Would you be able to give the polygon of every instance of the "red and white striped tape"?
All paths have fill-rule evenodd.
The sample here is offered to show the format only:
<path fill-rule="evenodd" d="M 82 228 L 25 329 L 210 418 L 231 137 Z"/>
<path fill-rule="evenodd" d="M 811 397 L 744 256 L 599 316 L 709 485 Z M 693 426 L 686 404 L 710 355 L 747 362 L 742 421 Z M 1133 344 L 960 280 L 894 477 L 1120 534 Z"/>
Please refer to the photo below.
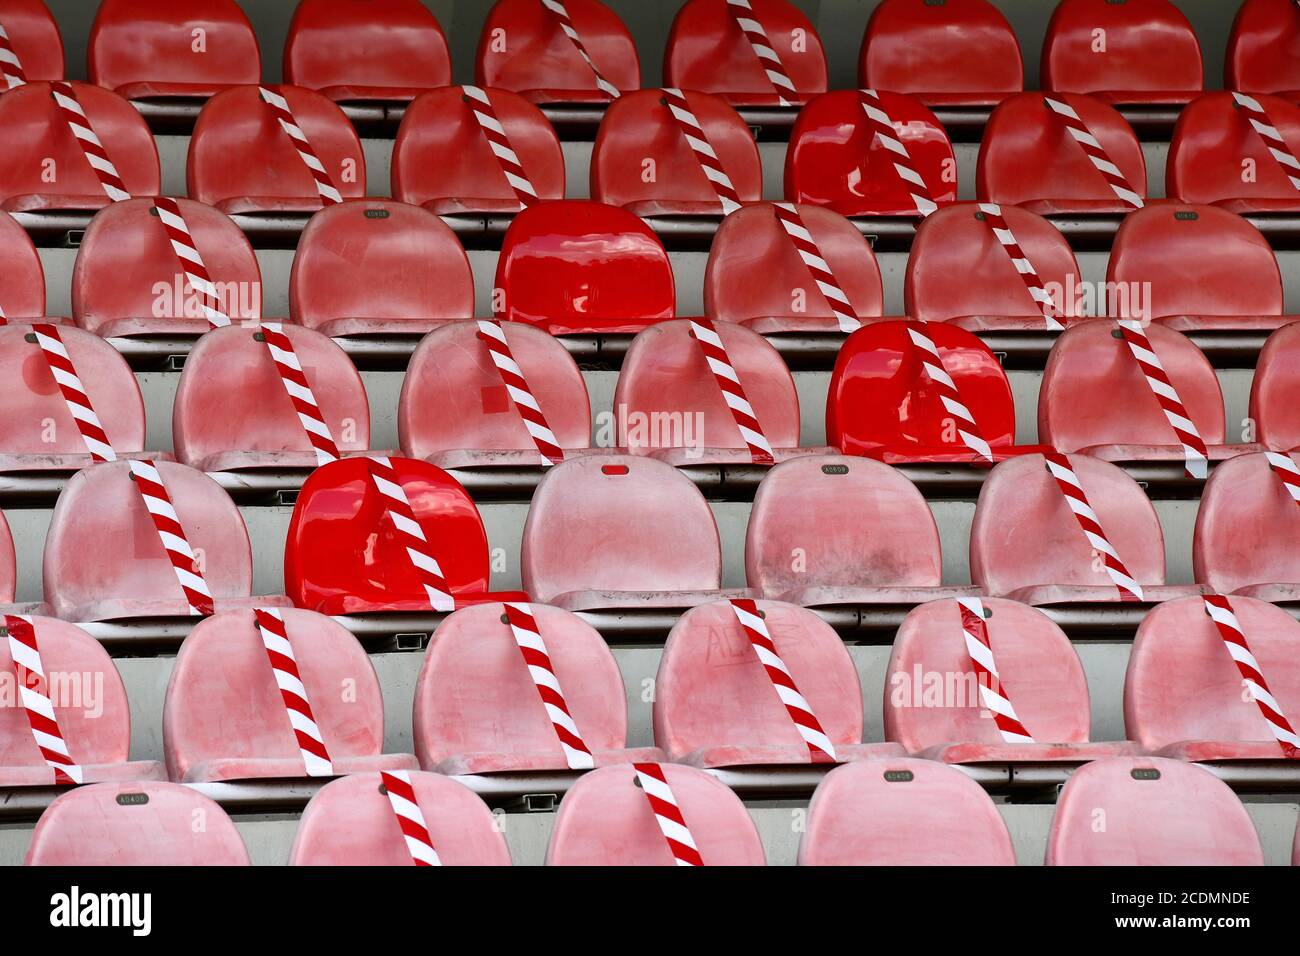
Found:
<path fill-rule="evenodd" d="M 497 116 L 486 91 L 480 87 L 467 85 L 462 87 L 463 94 L 470 103 L 470 108 L 492 151 L 506 180 L 516 195 L 522 208 L 526 208 L 539 201 L 539 197 L 524 168 L 521 159 L 511 144 L 507 133 Z"/>
<path fill-rule="evenodd" d="M 187 284 L 198 297 L 205 317 L 213 328 L 231 325 L 233 320 L 222 309 L 217 290 L 199 252 L 179 204 L 175 199 L 168 197 L 158 197 L 153 201 L 158 216 L 174 252 L 179 260 Z"/>
<path fill-rule="evenodd" d="M 504 603 L 505 615 L 565 756 L 567 766 L 574 770 L 592 769 L 595 765 L 593 756 L 570 712 L 557 675 L 554 669 L 531 606 L 525 603 Z"/>
<path fill-rule="evenodd" d="M 49 685 L 40 654 L 34 622 L 29 616 L 5 615 L 4 619 L 9 649 L 17 679 L 20 699 L 25 711 L 34 741 L 43 759 L 52 770 L 55 785 L 76 785 L 84 782 L 84 771 L 72 758 L 65 738 L 60 728 L 54 706 L 49 694 Z"/>
<path fill-rule="evenodd" d="M 93 461 L 98 462 L 117 460 L 117 456 L 62 340 L 57 326 L 49 324 L 37 324 L 32 326 L 35 338 Z"/>
<path fill-rule="evenodd" d="M 1035 743 L 1034 739 L 1022 723 L 1002 687 L 987 628 L 983 602 L 978 598 L 957 598 L 967 652 L 977 678 L 984 707 L 989 711 L 1004 741 L 1013 744 Z"/>
<path fill-rule="evenodd" d="M 1286 491 L 1295 502 L 1300 506 L 1300 468 L 1291 458 L 1288 453 L 1265 452 L 1266 458 L 1271 468 L 1282 483 Z"/>
<path fill-rule="evenodd" d="M 1164 368 L 1140 322 L 1121 318 L 1117 321 L 1132 354 L 1141 369 L 1145 379 L 1184 450 L 1186 472 L 1189 477 L 1204 480 L 1208 475 L 1208 449 Z"/>
<path fill-rule="evenodd" d="M 621 92 L 602 75 L 589 54 L 562 0 L 541 0 L 542 6 L 554 15 L 560 25 L 561 29 L 593 73 L 598 88 L 612 98 L 618 98 Z"/>
<path fill-rule="evenodd" d="M 321 732 L 315 720 L 307 691 L 302 681 L 292 646 L 289 640 L 281 611 L 275 608 L 255 608 L 254 613 L 265 650 L 290 724 L 297 740 L 307 775 L 315 777 L 334 775 L 334 770 Z"/>
<path fill-rule="evenodd" d="M 435 849 L 408 771 L 380 771 L 383 787 L 414 866 L 442 866 L 441 861 Z"/>
<path fill-rule="evenodd" d="M 1300 738 L 1285 715 L 1280 704 L 1270 691 L 1259 664 L 1249 647 L 1244 632 L 1226 596 L 1211 594 L 1204 596 L 1205 608 L 1218 630 L 1249 691 L 1250 696 L 1255 702 L 1286 757 L 1294 759 L 1300 757 Z"/>
<path fill-rule="evenodd" d="M 1271 120 L 1260 102 L 1255 98 L 1239 92 L 1233 92 L 1233 99 L 1245 112 L 1251 126 L 1264 142 L 1266 147 L 1275 160 L 1280 164 L 1294 188 L 1300 191 L 1300 161 L 1287 143 L 1277 127 Z"/>
<path fill-rule="evenodd" d="M 375 488 L 384 499 L 386 512 L 397 531 L 407 555 L 418 574 L 432 609 L 439 612 L 455 611 L 455 603 L 440 565 L 430 552 L 429 542 L 414 512 L 390 459 L 384 456 L 371 456 L 366 461 Z"/>
<path fill-rule="evenodd" d="M 706 133 L 681 90 L 673 88 L 661 88 L 665 104 L 695 156 L 704 174 L 718 197 L 724 216 L 741 208 L 742 201 L 720 158 L 710 142 Z"/>
<path fill-rule="evenodd" d="M 911 321 L 906 324 L 911 342 L 922 352 L 921 362 L 927 375 L 940 391 L 940 399 L 945 409 L 952 418 L 962 442 L 978 456 L 991 463 L 994 461 L 990 445 L 983 437 L 973 414 L 963 400 L 955 382 L 947 371 L 938 348 L 926 330 L 927 323 L 923 321 Z"/>
<path fill-rule="evenodd" d="M 3 75 L 6 85 L 6 89 L 12 89 L 27 83 L 26 75 L 20 60 L 4 27 L 0 23 L 0 71 Z"/>
<path fill-rule="evenodd" d="M 301 424 L 316 454 L 318 466 L 340 459 L 340 451 L 326 422 L 291 341 L 279 323 L 262 323 L 260 333 Z"/>
<path fill-rule="evenodd" d="M 750 451 L 752 461 L 756 464 L 772 464 L 774 460 L 773 450 L 763 431 L 755 411 L 747 398 L 736 368 L 731 361 L 712 321 L 701 317 L 689 319 L 690 333 L 700 346 L 709 367 L 740 432 Z"/>
<path fill-rule="evenodd" d="M 984 220 L 1010 260 L 1017 273 L 1023 281 L 1032 299 L 1044 318 L 1047 330 L 1062 331 L 1065 327 L 1056 317 L 1056 304 L 1046 289 L 1033 264 L 1019 243 L 1004 216 L 1000 205 L 992 203 L 980 203 L 978 207 Z"/>
<path fill-rule="evenodd" d="M 1058 116 L 1072 137 L 1118 198 L 1133 208 L 1143 208 L 1144 202 L 1140 195 L 1129 182 L 1119 167 L 1112 160 L 1100 141 L 1095 137 L 1074 108 L 1062 101 L 1051 97 L 1044 97 L 1045 105 Z"/>
<path fill-rule="evenodd" d="M 314 179 L 318 195 L 326 205 L 342 202 L 342 196 L 306 135 L 296 120 L 287 100 L 277 91 L 265 86 L 259 86 L 259 92 L 262 99 L 270 108 L 282 129 L 290 139 L 300 158 Z"/>
<path fill-rule="evenodd" d="M 1079 479 L 1066 456 L 1057 452 L 1044 452 L 1048 471 L 1055 480 L 1089 544 L 1102 559 L 1105 570 L 1118 589 L 1123 600 L 1144 600 L 1143 589 L 1133 577 L 1106 536 L 1099 519 L 1089 502 Z"/>
<path fill-rule="evenodd" d="M 898 176 L 910 193 L 918 213 L 924 218 L 936 211 L 938 207 L 928 186 L 916 168 L 893 122 L 876 90 L 872 89 L 860 89 L 859 94 L 860 101 L 868 122 L 870 133 L 877 137 L 888 152 L 892 153 L 892 164 Z"/>
<path fill-rule="evenodd" d="M 779 655 L 763 617 L 752 599 L 732 599 L 730 603 L 736 617 L 794 725 L 807 746 L 811 762 L 835 762 L 837 758 L 834 746 L 824 731 L 811 706 L 799 691 L 787 666 Z"/>
<path fill-rule="evenodd" d="M 189 543 L 170 497 L 154 462 L 147 460 L 129 460 L 128 465 L 136 486 L 155 526 L 161 542 L 193 615 L 210 617 L 214 612 L 213 599 L 195 554 Z"/>
<path fill-rule="evenodd" d="M 797 98 L 798 92 L 773 46 L 763 25 L 754 13 L 750 0 L 727 0 L 728 7 L 740 29 L 744 34 L 779 97 L 779 104 L 784 107 L 793 105 L 786 97 L 787 93 Z"/>
<path fill-rule="evenodd" d="M 646 797 L 657 823 L 677 866 L 704 866 L 703 860 L 675 796 L 667 781 L 662 765 L 655 763 L 634 763 L 634 768 L 637 780 Z"/>
<path fill-rule="evenodd" d="M 483 341 L 510 397 L 546 466 L 558 464 L 564 460 L 564 453 L 523 373 L 513 356 L 507 341 L 504 328 L 499 321 L 480 319 L 477 323 L 480 337 Z"/>
<path fill-rule="evenodd" d="M 841 331 L 851 333 L 862 326 L 861 320 L 834 274 L 829 262 L 824 256 L 812 233 L 806 226 L 796 206 L 792 203 L 778 202 L 772 204 L 776 216 L 814 280 L 836 319 Z"/>
<path fill-rule="evenodd" d="M 67 124 L 107 196 L 114 202 L 120 202 L 131 198 L 120 175 L 94 130 L 79 101 L 71 83 L 64 81 L 56 81 L 51 84 L 53 98 L 60 114 Z"/>

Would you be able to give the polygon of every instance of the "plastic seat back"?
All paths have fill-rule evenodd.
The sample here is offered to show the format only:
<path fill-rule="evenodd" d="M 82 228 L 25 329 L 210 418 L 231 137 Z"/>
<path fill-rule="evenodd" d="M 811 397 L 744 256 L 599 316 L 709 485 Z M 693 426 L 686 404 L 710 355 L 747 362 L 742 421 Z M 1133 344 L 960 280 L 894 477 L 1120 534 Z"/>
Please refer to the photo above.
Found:
<path fill-rule="evenodd" d="M 1232 199 L 1293 201 L 1298 196 L 1285 167 L 1273 157 L 1265 140 L 1254 130 L 1246 113 L 1239 108 L 1229 92 L 1207 92 L 1187 106 L 1181 113 L 1172 137 L 1166 165 L 1166 194 L 1183 202 L 1208 204 Z M 1255 97 L 1291 150 L 1300 149 L 1300 107 L 1281 97 L 1261 94 Z"/>
<path fill-rule="evenodd" d="M 1244 0 L 1237 13 L 1228 41 L 1225 59 L 1225 88 L 1250 92 L 1275 93 L 1300 89 L 1300 12 L 1290 0 Z"/>
<path fill-rule="evenodd" d="M 16 554 L 12 534 L 4 514 L 0 511 L 0 603 L 12 603 L 15 598 L 17 573 L 16 568 Z"/>
<path fill-rule="evenodd" d="M 10 44 L 28 82 L 57 80 L 64 77 L 64 49 L 58 24 L 42 0 L 0 0 L 0 23 L 7 33 Z"/>
<path fill-rule="evenodd" d="M 0 219 L 0 256 L 6 267 L 0 271 L 0 305 L 9 321 L 25 318 L 44 318 L 46 308 L 46 294 L 44 269 L 34 244 L 23 228 L 9 214 L 1 214 Z"/>
<path fill-rule="evenodd" d="M 1282 327 L 1271 334 L 1258 358 L 1251 388 L 1249 414 L 1256 427 L 1255 439 L 1275 451 L 1285 451 L 1300 447 L 1300 407 L 1294 399 L 1300 386 L 1300 326 L 1294 323 Z"/>
<path fill-rule="evenodd" d="M 1300 527 L 1300 510 L 1263 453 L 1236 456 L 1217 465 L 1203 491 L 1193 539 L 1192 552 L 1195 579 L 1224 595 L 1255 584 L 1300 584 L 1300 550 L 1294 546 Z M 1300 463 L 1300 454 L 1290 454 L 1291 461 Z"/>

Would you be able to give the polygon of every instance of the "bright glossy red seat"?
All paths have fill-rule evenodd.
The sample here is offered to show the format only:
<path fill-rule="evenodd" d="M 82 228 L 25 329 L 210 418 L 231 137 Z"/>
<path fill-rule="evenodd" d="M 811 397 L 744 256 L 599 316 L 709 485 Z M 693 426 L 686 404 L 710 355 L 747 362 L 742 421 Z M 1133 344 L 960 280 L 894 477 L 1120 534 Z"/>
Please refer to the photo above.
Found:
<path fill-rule="evenodd" d="M 44 269 L 35 245 L 24 229 L 8 213 L 0 213 L 0 260 L 6 264 L 0 272 L 0 306 L 8 323 L 53 322 L 60 325 L 63 319 L 45 317 L 46 297 Z"/>
<path fill-rule="evenodd" d="M 555 334 L 634 333 L 659 320 L 673 318 L 676 306 L 673 271 L 662 243 L 640 218 L 618 207 L 583 201 L 537 204 L 519 214 L 506 232 L 497 268 L 495 290 L 500 290 L 501 308 L 495 310 L 499 319 L 535 324 Z"/>
<path fill-rule="evenodd" d="M 229 214 L 310 213 L 327 205 L 318 192 L 316 180 L 270 106 L 262 99 L 257 85 L 228 88 L 210 99 L 197 119 L 190 142 L 186 170 L 189 196 Z M 284 98 L 333 185 L 344 199 L 364 197 L 366 188 L 366 167 L 360 139 L 347 117 L 338 106 L 318 92 L 282 84 L 271 89 Z M 231 156 L 257 157 L 255 162 L 232 162 Z"/>
<path fill-rule="evenodd" d="M 598 88 L 595 73 L 562 30 L 559 19 L 536 0 L 497 0 L 484 22 L 476 57 L 477 84 L 515 91 L 534 103 L 605 103 L 610 97 Z M 613 11 L 597 0 L 565 0 L 564 6 L 584 46 L 602 77 L 622 92 L 640 88 L 640 67 L 636 46 L 626 26 Z"/>
<path fill-rule="evenodd" d="M 981 786 L 961 772 L 929 760 L 895 758 L 850 764 L 835 769 L 820 782 L 809 805 L 807 829 L 800 841 L 798 863 L 805 866 L 1013 866 L 1017 862 L 1010 834 L 995 804 Z"/>
<path fill-rule="evenodd" d="M 1228 41 L 1225 57 L 1225 88 L 1256 93 L 1277 93 L 1300 90 L 1300 11 L 1292 0 L 1244 0 L 1237 13 Z"/>
<path fill-rule="evenodd" d="M 103 783 L 75 789 L 60 796 L 45 810 L 35 828 L 24 864 L 30 866 L 246 866 L 251 861 L 237 827 L 218 803 L 190 788 L 170 782 Z"/>
<path fill-rule="evenodd" d="M 435 15 L 418 0 L 302 0 L 295 9 L 285 44 L 283 68 L 285 82 L 318 91 L 336 102 L 375 101 L 407 102 L 429 89 L 451 84 L 451 66 L 447 40 Z"/>
<path fill-rule="evenodd" d="M 378 773 L 351 775 L 328 783 L 310 800 L 301 817 L 289 857 L 290 866 L 410 866 L 414 864 L 398 819 Z M 471 789 L 439 774 L 412 772 L 409 780 L 441 866 L 510 866 L 511 860 L 506 841 L 490 809 Z"/>
<path fill-rule="evenodd" d="M 675 866 L 675 857 L 659 827 L 655 813 L 630 763 L 596 770 L 584 776 L 563 796 L 546 853 L 547 866 Z M 765 864 L 764 849 L 753 821 L 739 797 L 711 775 L 695 768 L 674 764 L 660 764 L 662 770 L 705 866 L 761 866 Z"/>
<path fill-rule="evenodd" d="M 0 22 L 8 36 L 10 44 L 28 82 L 64 79 L 64 49 L 58 25 L 42 0 L 0 0 Z"/>
<path fill-rule="evenodd" d="M 817 96 L 802 109 L 791 133 L 785 168 L 785 197 L 790 201 L 828 207 L 846 216 L 921 216 L 908 185 L 896 171 L 892 152 L 884 146 L 868 121 L 858 90 L 840 90 Z M 901 93 L 879 92 L 882 103 L 910 157 L 912 166 L 925 182 L 932 200 L 941 206 L 957 199 L 957 169 L 952 144 L 934 114 L 917 100 Z"/>
<path fill-rule="evenodd" d="M 422 94 L 408 107 L 394 143 L 391 171 L 393 196 L 401 201 L 423 206 L 440 215 L 499 213 L 514 214 L 522 207 L 483 131 L 463 87 L 447 87 Z M 565 189 L 565 164 L 558 135 L 539 109 L 517 94 L 500 88 L 484 90 L 497 118 L 539 199 L 562 200 Z"/>
<path fill-rule="evenodd" d="M 1041 92 L 1028 92 L 1008 98 L 993 111 L 985 130 L 978 157 L 976 191 L 980 200 L 1019 206 L 1042 215 L 1127 213 L 1132 207 L 1118 197 L 1056 113 L 1047 106 Z M 1090 96 L 1062 92 L 1054 96 L 1072 108 L 1104 148 L 1133 191 L 1145 200 L 1147 193 L 1147 171 L 1141 145 L 1132 128 L 1114 108 Z"/>
<path fill-rule="evenodd" d="M 1208 771 L 1177 761 L 1151 757 L 1127 757 L 1092 762 L 1071 775 L 1058 798 L 1049 836 L 1045 864 L 1063 866 L 1258 866 L 1264 863 L 1259 837 L 1249 814 L 1232 790 Z M 1104 813 L 1105 827 L 1096 825 Z"/>
<path fill-rule="evenodd" d="M 1300 323 L 1283 327 L 1272 333 L 1259 354 L 1251 387 L 1249 414 L 1257 429 L 1256 440 L 1273 451 L 1285 451 L 1300 448 L 1300 407 L 1294 399 L 1300 388 Z"/>
<path fill-rule="evenodd" d="M 568 771 L 568 764 L 555 729 L 500 603 L 460 609 L 439 626 L 427 651 L 416 687 L 413 720 L 415 749 L 423 768 L 451 775 L 511 772 Z M 562 689 L 568 712 L 598 766 L 662 760 L 665 755 L 655 748 L 626 749 L 627 697 L 618 666 L 601 634 L 570 612 L 542 605 L 530 605 L 552 669 Z"/>

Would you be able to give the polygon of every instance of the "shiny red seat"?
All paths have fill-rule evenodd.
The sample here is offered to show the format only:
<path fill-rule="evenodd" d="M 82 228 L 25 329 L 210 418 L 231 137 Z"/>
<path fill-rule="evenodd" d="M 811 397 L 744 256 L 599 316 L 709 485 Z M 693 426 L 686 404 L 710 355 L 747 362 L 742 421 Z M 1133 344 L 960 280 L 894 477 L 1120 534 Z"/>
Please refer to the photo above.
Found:
<path fill-rule="evenodd" d="M 336 102 L 408 102 L 429 89 L 451 84 L 450 56 L 445 35 L 434 14 L 418 0 L 302 0 L 295 9 L 286 40 L 283 65 L 285 83 L 316 90 Z"/>
<path fill-rule="evenodd" d="M 875 216 L 920 217 L 917 205 L 907 184 L 896 171 L 892 152 L 882 142 L 869 123 L 858 90 L 840 90 L 817 96 L 802 109 L 792 131 L 785 166 L 785 198 L 793 202 L 825 206 L 846 216 Z M 957 199 L 957 168 L 951 141 L 934 114 L 917 100 L 901 93 L 879 92 L 880 99 L 910 157 L 911 165 L 926 184 L 932 200 L 941 206 Z"/>
<path fill-rule="evenodd" d="M 1083 767 L 1071 775 L 1057 801 L 1046 852 L 1046 865 L 1064 866 L 1258 866 L 1264 863 L 1259 837 L 1249 814 L 1231 788 L 1203 769 L 1177 761 L 1151 757 L 1130 757 L 1096 761 Z"/>
<path fill-rule="evenodd" d="M 517 216 L 507 231 L 497 265 L 495 290 L 499 290 L 500 308 L 494 308 L 497 318 L 535 325 L 557 334 L 635 333 L 657 321 L 674 317 L 676 305 L 673 271 L 660 239 L 635 215 L 617 207 L 581 200 L 534 205 Z"/>
<path fill-rule="evenodd" d="M 262 74 L 260 52 L 255 31 L 236 0 L 104 0 L 98 7 L 87 48 L 89 80 L 130 100 L 206 99 L 229 86 L 259 83 Z"/>
<path fill-rule="evenodd" d="M 456 611 L 438 628 L 427 651 L 416 687 L 413 720 L 415 749 L 423 768 L 450 775 L 551 771 L 568 772 L 568 763 L 550 716 L 500 604 L 485 604 Z M 627 696 L 617 663 L 600 633 L 570 612 L 542 605 L 530 605 L 552 670 L 562 690 L 567 711 L 598 766 L 663 760 L 664 754 L 655 748 L 627 749 Z"/>
<path fill-rule="evenodd" d="M 28 82 L 64 79 L 64 49 L 58 24 L 42 0 L 0 0 L 0 22 L 8 36 L 10 45 Z"/>
<path fill-rule="evenodd" d="M 6 264 L 0 272 L 0 306 L 8 324 L 28 324 L 39 322 L 63 323 L 63 319 L 46 317 L 46 294 L 44 269 L 35 245 L 25 231 L 10 215 L 0 213 L 0 260 Z"/>
<path fill-rule="evenodd" d="M 422 94 L 408 107 L 394 143 L 391 170 L 393 196 L 401 201 L 423 206 L 440 215 L 473 214 L 515 214 L 522 207 L 483 131 L 463 87 L 447 87 Z M 565 163 L 558 136 L 539 109 L 517 94 L 503 89 L 485 89 L 494 112 L 539 199 L 562 200 L 565 189 Z"/>
<path fill-rule="evenodd" d="M 1238 11 L 1229 36 L 1225 58 L 1225 88 L 1253 93 L 1281 93 L 1300 90 L 1300 11 L 1291 0 L 1244 0 Z"/>
<path fill-rule="evenodd" d="M 1263 445 L 1274 451 L 1287 451 L 1300 448 L 1300 407 L 1294 399 L 1300 386 L 1300 324 L 1290 324 L 1272 333 L 1259 354 L 1250 392 L 1249 416 L 1256 426 L 1255 438 Z"/>

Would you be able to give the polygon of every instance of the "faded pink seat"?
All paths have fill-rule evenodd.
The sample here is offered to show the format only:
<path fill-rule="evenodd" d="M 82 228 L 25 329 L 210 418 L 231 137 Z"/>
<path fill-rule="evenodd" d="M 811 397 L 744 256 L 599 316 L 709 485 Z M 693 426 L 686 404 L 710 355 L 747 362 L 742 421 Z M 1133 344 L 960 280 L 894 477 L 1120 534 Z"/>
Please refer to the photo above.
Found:
<path fill-rule="evenodd" d="M 653 716 L 655 739 L 672 760 L 701 768 L 812 763 L 810 752 L 728 601 L 720 601 L 692 608 L 673 627 L 664 648 L 656 678 Z M 862 693 L 856 669 L 837 633 L 811 611 L 776 601 L 758 601 L 774 646 L 835 749 L 837 762 L 902 755 L 901 749 L 891 744 L 862 743 L 863 725 Z"/>
<path fill-rule="evenodd" d="M 309 801 L 299 822 L 289 859 L 290 866 L 409 866 L 414 865 L 379 773 L 354 774 L 328 783 Z M 512 862 L 506 842 L 485 802 L 465 786 L 438 774 L 412 772 L 409 777 L 441 866 L 509 866 Z"/>
<path fill-rule="evenodd" d="M 500 604 L 492 603 L 458 609 L 439 626 L 427 651 L 416 688 L 413 719 L 415 748 L 422 767 L 445 775 L 569 769 L 560 742 Z M 626 749 L 627 715 L 626 693 L 620 671 L 605 641 L 597 631 L 570 612 L 542 605 L 531 606 L 570 715 L 599 766 L 618 763 L 662 761 L 664 755 L 655 748 Z"/>
<path fill-rule="evenodd" d="M 1045 864 L 1060 866 L 1258 866 L 1264 863 L 1259 837 L 1247 811 L 1229 787 L 1204 769 L 1177 761 L 1151 757 L 1130 757 L 1096 761 L 1077 770 L 1067 782 L 1057 801 L 1048 841 Z M 1106 826 L 1096 826 L 1103 812 Z"/>
<path fill-rule="evenodd" d="M 1164 603 L 1150 612 L 1139 627 L 1132 647 L 1124 689 L 1125 728 L 1146 752 L 1192 761 L 1279 760 L 1285 755 L 1254 700 L 1245 699 L 1241 674 L 1200 597 Z M 1238 596 L 1229 601 L 1272 694 L 1285 714 L 1300 714 L 1300 624 L 1284 610 L 1259 600 Z"/>
<path fill-rule="evenodd" d="M 916 608 L 907 617 L 896 635 L 886 678 L 887 693 L 884 708 L 885 737 L 898 742 L 910 753 L 951 764 L 1019 762 L 1079 762 L 1137 752 L 1128 742 L 1093 743 L 1088 740 L 1091 717 L 1089 691 L 1083 667 L 1066 634 L 1042 612 L 1010 600 L 985 598 L 986 626 L 1003 694 L 1008 698 L 1034 743 L 1006 743 L 982 699 L 979 681 L 967 649 L 960 606 L 954 601 L 935 601 Z M 944 675 L 944 700 L 931 701 L 925 679 L 932 674 Z"/>
<path fill-rule="evenodd" d="M 1294 398 L 1300 391 L 1300 324 L 1292 324 L 1277 330 L 1271 334 L 1259 354 L 1251 386 L 1249 416 L 1257 425 L 1257 441 L 1273 451 L 1286 451 L 1300 447 L 1300 405 Z"/>
<path fill-rule="evenodd" d="M 216 802 L 189 788 L 168 782 L 132 782 L 128 783 L 103 783 L 75 789 L 60 796 L 47 808 L 35 827 L 24 865 L 33 866 L 249 866 L 248 852 L 232 820 Z"/>
<path fill-rule="evenodd" d="M 82 768 L 84 782 L 167 779 L 163 766 L 158 761 L 129 761 L 131 718 L 126 691 L 119 673 L 102 645 L 76 626 L 50 617 L 33 617 L 32 622 L 50 696 L 60 729 L 73 761 Z M 8 640 L 0 641 L 0 686 L 11 687 L 13 702 L 0 708 L 0 787 L 52 786 L 54 774 L 37 747 L 25 708 L 18 702 L 14 667 Z"/>
<path fill-rule="evenodd" d="M 677 865 L 631 764 L 623 764 L 594 770 L 578 780 L 561 801 L 547 850 L 546 866 L 672 866 Z M 660 764 L 705 866 L 764 866 L 764 850 L 753 821 L 739 797 L 717 779 L 702 770 L 675 764 Z"/>
<path fill-rule="evenodd" d="M 5 514 L 0 510 L 0 613 L 21 614 L 38 614 L 45 615 L 51 613 L 48 605 L 41 603 L 14 604 L 17 579 L 16 555 L 12 535 Z"/>
<path fill-rule="evenodd" d="M 972 582 L 989 594 L 1036 606 L 1089 602 L 1120 602 L 1120 591 L 1105 572 L 1041 455 L 1030 455 L 997 464 L 981 489 L 970 535 L 970 568 Z M 1203 592 L 1200 586 L 1165 585 L 1165 539 L 1155 510 L 1140 485 L 1114 464 L 1081 455 L 1068 455 L 1069 461 L 1109 541 L 1144 592 L 1146 604 Z"/>
<path fill-rule="evenodd" d="M 809 805 L 807 829 L 800 841 L 798 863 L 807 866 L 1013 866 L 1017 862 L 1008 829 L 996 807 L 982 787 L 960 771 L 929 761 L 905 757 L 850 764 L 833 770 L 819 784 Z"/>
<path fill-rule="evenodd" d="M 308 773 L 252 609 L 221 613 L 198 624 L 181 646 L 169 681 L 163 709 L 163 745 L 170 778 L 182 782 L 304 777 Z M 311 611 L 284 608 L 281 612 L 303 686 L 336 775 L 417 769 L 415 758 L 406 754 L 383 754 L 384 706 L 378 679 L 370 660 L 356 639 L 337 622 Z"/>
<path fill-rule="evenodd" d="M 46 317 L 46 293 L 44 269 L 35 245 L 24 229 L 7 213 L 0 213 L 0 260 L 6 264 L 0 272 L 0 307 L 4 310 L 8 324 L 29 324 L 39 322 L 64 323 L 67 319 Z"/>

